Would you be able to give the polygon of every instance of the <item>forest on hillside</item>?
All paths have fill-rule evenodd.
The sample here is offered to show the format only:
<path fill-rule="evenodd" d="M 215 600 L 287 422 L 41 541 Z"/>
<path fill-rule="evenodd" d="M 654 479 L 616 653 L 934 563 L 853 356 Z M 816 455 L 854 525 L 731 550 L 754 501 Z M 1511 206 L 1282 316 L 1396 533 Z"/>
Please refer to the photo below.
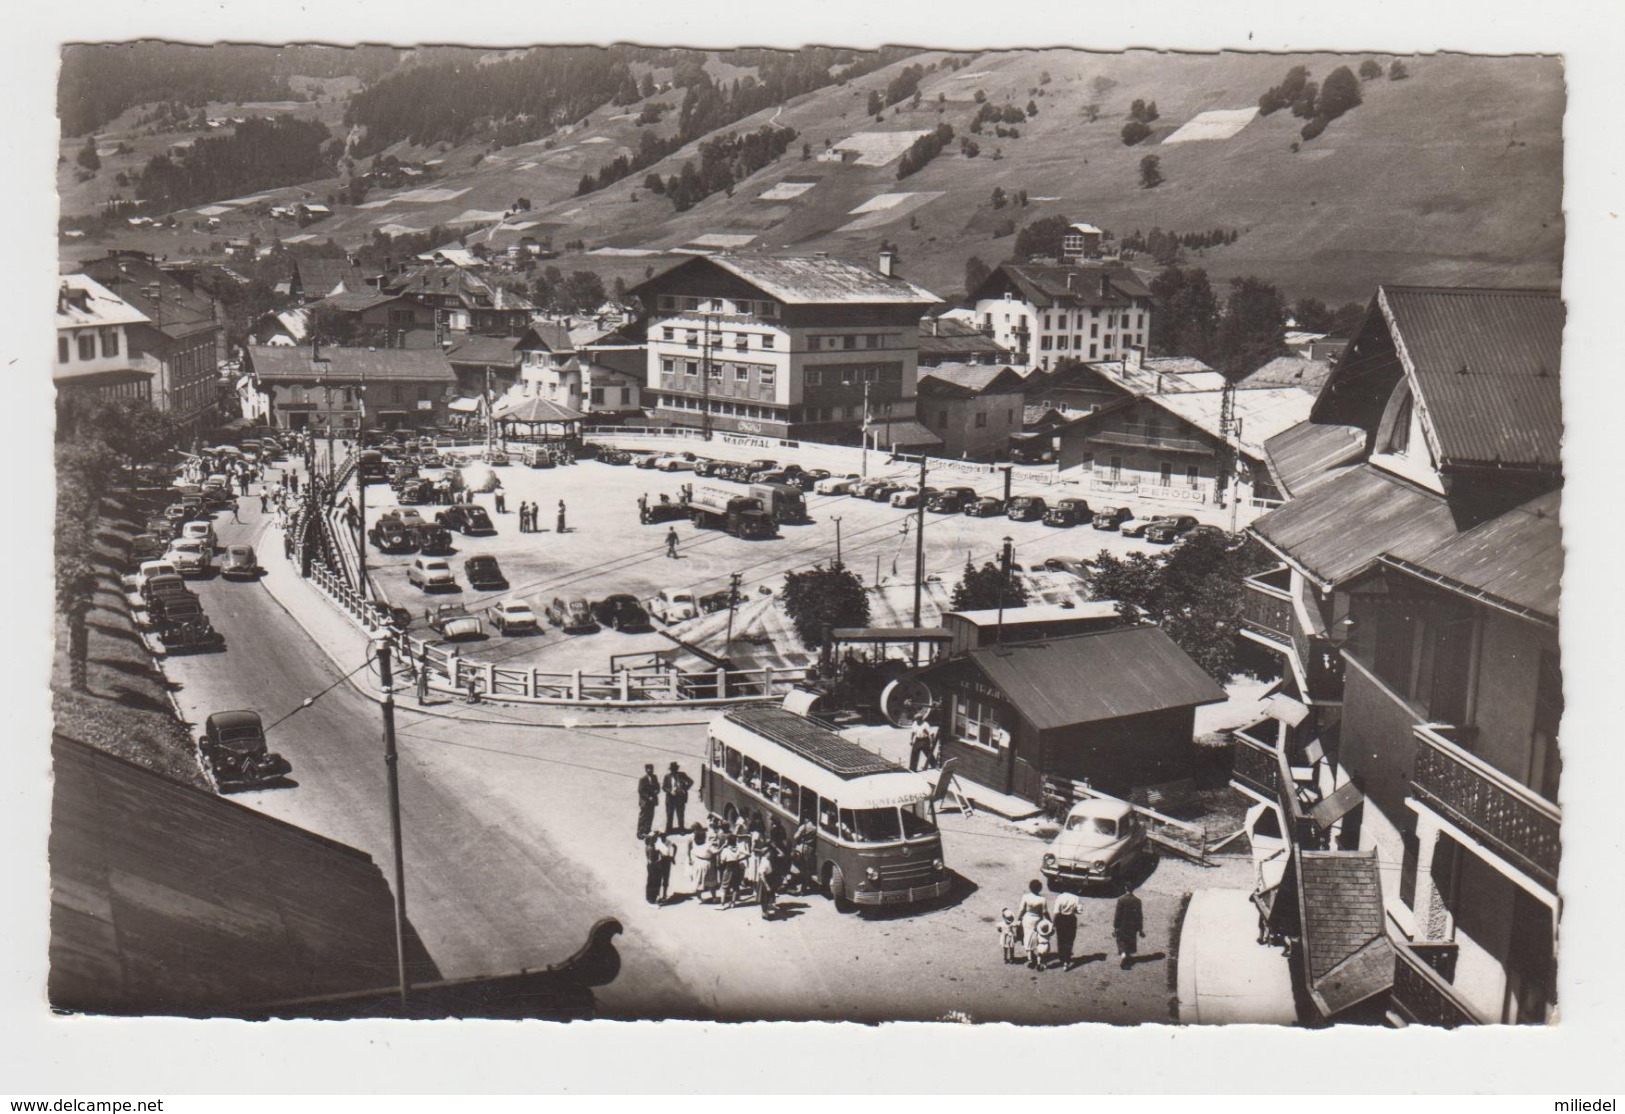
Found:
<path fill-rule="evenodd" d="M 333 149 L 324 150 L 331 137 L 326 126 L 316 121 L 285 117 L 273 119 L 252 119 L 237 127 L 233 135 L 199 140 L 184 157 L 156 156 L 149 161 L 137 182 L 136 197 L 161 212 L 323 177 L 332 173 Z"/>

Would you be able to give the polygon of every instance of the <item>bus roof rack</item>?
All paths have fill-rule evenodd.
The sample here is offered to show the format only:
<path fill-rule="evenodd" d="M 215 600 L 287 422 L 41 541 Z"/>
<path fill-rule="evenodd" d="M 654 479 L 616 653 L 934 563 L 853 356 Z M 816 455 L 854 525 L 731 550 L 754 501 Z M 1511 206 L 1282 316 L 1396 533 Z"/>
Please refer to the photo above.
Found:
<path fill-rule="evenodd" d="M 751 705 L 727 711 L 727 719 L 770 739 L 843 779 L 903 770 L 901 766 L 848 740 L 813 721 L 775 705 Z"/>

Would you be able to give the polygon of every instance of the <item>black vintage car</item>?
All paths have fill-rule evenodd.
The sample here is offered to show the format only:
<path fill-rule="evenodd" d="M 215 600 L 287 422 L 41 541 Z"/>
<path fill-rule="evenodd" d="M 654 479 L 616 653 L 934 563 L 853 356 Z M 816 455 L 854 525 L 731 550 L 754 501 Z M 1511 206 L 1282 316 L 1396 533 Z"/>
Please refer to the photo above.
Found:
<path fill-rule="evenodd" d="M 1012 521 L 1030 521 L 1042 519 L 1048 511 L 1047 503 L 1041 496 L 1014 496 L 1007 504 L 1006 513 L 1008 519 Z"/>
<path fill-rule="evenodd" d="M 455 551 L 451 532 L 442 525 L 428 523 L 411 528 L 415 536 L 418 550 L 426 555 L 447 555 Z"/>
<path fill-rule="evenodd" d="M 689 518 L 689 511 L 686 503 L 671 501 L 649 503 L 642 515 L 642 523 L 647 524 L 657 524 Z"/>
<path fill-rule="evenodd" d="M 1060 500 L 1046 511 L 1042 521 L 1047 525 L 1061 527 L 1073 527 L 1090 520 L 1092 516 L 1091 508 L 1085 499 L 1067 498 Z"/>
<path fill-rule="evenodd" d="M 610 450 L 600 453 L 598 459 L 607 464 L 621 466 L 632 464 L 632 455 L 625 450 Z"/>
<path fill-rule="evenodd" d="M 415 529 L 401 524 L 397 521 L 385 521 L 375 525 L 367 532 L 370 543 L 385 554 L 401 554 L 413 552 L 418 548 L 418 537 Z"/>
<path fill-rule="evenodd" d="M 198 738 L 199 753 L 219 792 L 228 793 L 290 785 L 287 776 L 291 771 L 291 764 L 281 756 L 268 750 L 261 717 L 253 711 L 238 710 L 214 713 L 206 719 L 204 734 Z"/>
<path fill-rule="evenodd" d="M 1126 507 L 1105 508 L 1094 515 L 1092 521 L 1092 528 L 1099 530 L 1117 530 L 1125 522 L 1133 518 L 1133 514 L 1130 508 Z"/>
<path fill-rule="evenodd" d="M 1005 513 L 1005 504 L 1003 500 L 992 496 L 982 496 L 966 504 L 963 513 L 968 516 L 977 517 L 995 517 Z"/>
<path fill-rule="evenodd" d="M 478 535 L 494 535 L 497 531 L 489 515 L 482 506 L 471 504 L 458 504 L 436 513 L 436 523 L 448 529 L 453 529 L 467 536 Z"/>
<path fill-rule="evenodd" d="M 625 594 L 616 594 L 594 602 L 591 606 L 593 617 L 600 625 L 619 631 L 645 631 L 654 629 L 646 611 L 633 595 Z"/>
<path fill-rule="evenodd" d="M 1156 544 L 1170 544 L 1198 526 L 1198 522 L 1193 516 L 1172 516 L 1160 519 L 1147 527 L 1144 532 L 1145 539 Z"/>
<path fill-rule="evenodd" d="M 507 588 L 509 583 L 502 571 L 496 557 L 488 555 L 477 555 L 464 560 L 464 574 L 470 586 L 477 590 L 498 590 Z"/>

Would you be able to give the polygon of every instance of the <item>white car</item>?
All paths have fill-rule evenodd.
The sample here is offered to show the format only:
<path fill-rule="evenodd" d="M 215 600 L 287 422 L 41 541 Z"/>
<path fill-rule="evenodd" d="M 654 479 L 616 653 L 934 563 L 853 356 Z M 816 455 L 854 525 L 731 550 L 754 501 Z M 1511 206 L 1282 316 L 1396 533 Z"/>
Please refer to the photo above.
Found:
<path fill-rule="evenodd" d="M 166 559 L 182 577 L 206 576 L 212 569 L 212 552 L 201 541 L 184 537 L 175 540 L 166 554 Z"/>
<path fill-rule="evenodd" d="M 1119 528 L 1120 535 L 1127 537 L 1143 537 L 1147 527 L 1160 520 L 1158 516 L 1150 517 L 1134 517 L 1123 521 Z"/>
<path fill-rule="evenodd" d="M 646 603 L 650 615 L 668 624 L 675 624 L 695 617 L 698 612 L 698 608 L 694 595 L 688 590 L 666 589 Z"/>
<path fill-rule="evenodd" d="M 166 559 L 157 559 L 142 562 L 139 566 L 137 571 L 130 579 L 131 589 L 137 594 L 141 593 L 146 583 L 157 576 L 178 575 L 179 571 L 173 563 Z"/>
<path fill-rule="evenodd" d="M 185 522 L 179 538 L 198 541 L 212 554 L 217 545 L 217 538 L 212 524 L 206 521 L 197 520 Z"/>
<path fill-rule="evenodd" d="M 922 491 L 924 497 L 927 501 L 939 493 L 938 489 L 928 486 L 922 489 L 914 486 L 909 486 L 891 494 L 888 501 L 893 508 L 913 509 L 917 507 Z"/>
<path fill-rule="evenodd" d="M 695 461 L 678 456 L 667 455 L 656 459 L 654 467 L 658 470 L 670 472 L 679 471 L 692 471 L 695 467 Z"/>
<path fill-rule="evenodd" d="M 814 488 L 815 493 L 827 495 L 850 494 L 854 485 L 861 482 L 862 477 L 857 474 L 848 474 L 843 476 L 831 476 L 816 482 Z"/>
<path fill-rule="evenodd" d="M 1132 870 L 1142 856 L 1150 853 L 1147 825 L 1143 818 L 1126 802 L 1109 798 L 1095 798 L 1081 801 L 1071 807 L 1061 830 L 1052 841 L 1039 868 L 1054 890 L 1069 885 L 1086 885 L 1118 880 Z"/>
<path fill-rule="evenodd" d="M 539 629 L 538 617 L 527 603 L 518 599 L 507 599 L 497 603 L 490 611 L 492 625 L 504 635 L 519 632 L 533 632 Z"/>
<path fill-rule="evenodd" d="M 455 574 L 449 562 L 442 558 L 418 557 L 408 567 L 408 582 L 427 592 L 439 588 L 452 588 L 456 586 Z"/>

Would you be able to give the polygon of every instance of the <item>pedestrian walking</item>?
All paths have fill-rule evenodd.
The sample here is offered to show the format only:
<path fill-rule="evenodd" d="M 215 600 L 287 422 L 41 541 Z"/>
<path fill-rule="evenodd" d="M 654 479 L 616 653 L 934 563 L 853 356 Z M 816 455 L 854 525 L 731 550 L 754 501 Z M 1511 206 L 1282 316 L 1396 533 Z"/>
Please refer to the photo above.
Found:
<path fill-rule="evenodd" d="M 427 653 L 425 649 L 424 659 L 419 663 L 416 673 L 416 698 L 419 706 L 426 706 L 428 702 L 429 686 L 429 671 Z"/>
<path fill-rule="evenodd" d="M 260 507 L 261 514 L 268 512 L 270 498 L 267 492 L 263 490 L 259 493 Z"/>
<path fill-rule="evenodd" d="M 1017 927 L 1014 915 L 1010 909 L 1006 908 L 1002 912 L 997 927 L 1001 946 L 1003 961 L 1007 965 L 1017 962 L 1016 951 Z"/>
<path fill-rule="evenodd" d="M 1042 881 L 1033 879 L 1029 884 L 1029 892 L 1023 896 L 1018 907 L 1018 914 L 1020 922 L 1020 942 L 1027 951 L 1029 965 L 1032 961 L 1033 949 L 1035 947 L 1038 923 L 1049 919 L 1049 913 L 1046 901 L 1042 895 Z"/>
<path fill-rule="evenodd" d="M 1139 939 L 1144 936 L 1142 903 L 1129 883 L 1124 883 L 1122 893 L 1117 901 L 1114 913 L 1114 929 L 1117 951 L 1123 970 L 1131 967 L 1136 954 Z"/>
<path fill-rule="evenodd" d="M 638 502 L 640 523 L 649 524 L 648 498 L 647 494 L 639 495 Z"/>
<path fill-rule="evenodd" d="M 909 768 L 912 773 L 918 771 L 923 763 L 928 769 L 931 763 L 932 730 L 925 712 L 920 712 L 910 729 L 910 755 Z"/>
<path fill-rule="evenodd" d="M 239 524 L 241 521 L 239 514 L 239 500 L 234 498 L 231 502 L 232 521 Z"/>
<path fill-rule="evenodd" d="M 753 865 L 757 888 L 757 897 L 761 918 L 765 920 L 771 919 L 776 912 L 776 901 L 778 881 L 774 867 L 769 843 L 763 839 L 757 843 L 754 853 Z"/>
<path fill-rule="evenodd" d="M 645 836 L 646 878 L 645 896 L 648 904 L 659 904 L 669 876 L 669 861 L 656 833 L 650 833 Z"/>
<path fill-rule="evenodd" d="M 562 534 L 566 532 L 566 507 L 565 502 L 561 499 L 558 503 L 556 528 L 558 533 Z"/>
<path fill-rule="evenodd" d="M 697 822 L 693 827 L 688 853 L 694 892 L 702 903 L 709 904 L 715 900 L 717 885 L 717 875 L 715 863 L 716 845 L 710 838 L 707 828 Z"/>
<path fill-rule="evenodd" d="M 1029 950 L 1029 964 L 1034 970 L 1043 971 L 1048 967 L 1048 958 L 1052 951 L 1054 943 L 1053 938 L 1055 930 L 1052 921 L 1045 919 L 1038 921 Z"/>
<path fill-rule="evenodd" d="M 662 784 L 665 803 L 665 831 L 670 832 L 684 828 L 686 807 L 693 780 L 687 773 L 681 770 L 679 763 L 672 761 Z"/>
<path fill-rule="evenodd" d="M 655 808 L 660 796 L 660 782 L 656 775 L 653 764 L 645 764 L 645 774 L 639 779 L 637 788 L 638 798 L 638 817 L 637 836 L 640 840 L 646 838 L 652 830 Z"/>
<path fill-rule="evenodd" d="M 1052 921 L 1055 931 L 1055 952 L 1058 964 L 1064 970 L 1071 970 L 1078 923 L 1079 903 L 1076 895 L 1070 892 L 1063 892 L 1057 900 L 1053 912 Z"/>
<path fill-rule="evenodd" d="M 495 509 L 498 514 L 506 514 L 506 510 L 505 491 L 499 486 L 494 493 L 494 503 Z"/>
<path fill-rule="evenodd" d="M 679 556 L 678 551 L 679 537 L 674 526 L 668 529 L 665 541 L 666 545 L 666 556 L 670 559 L 677 559 Z"/>

